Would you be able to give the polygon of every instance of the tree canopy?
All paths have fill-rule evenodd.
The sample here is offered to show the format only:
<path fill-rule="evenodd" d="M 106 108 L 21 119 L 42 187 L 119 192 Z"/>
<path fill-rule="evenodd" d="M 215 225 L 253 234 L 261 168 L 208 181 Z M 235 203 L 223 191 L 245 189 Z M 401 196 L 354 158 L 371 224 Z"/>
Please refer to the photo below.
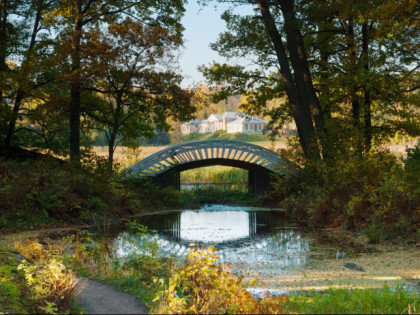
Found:
<path fill-rule="evenodd" d="M 415 136 L 419 136 L 419 61 L 418 12 L 414 1 L 372 1 L 295 1 L 289 0 L 267 1 L 222 1 L 236 5 L 253 5 L 255 14 L 246 15 L 234 14 L 232 9 L 222 15 L 228 29 L 211 47 L 221 55 L 230 58 L 245 58 L 253 63 L 250 68 L 231 64 L 214 64 L 200 68 L 204 75 L 218 90 L 218 100 L 237 93 L 246 94 L 247 98 L 243 105 L 247 110 L 268 114 L 272 117 L 271 125 L 273 133 L 277 132 L 288 117 L 293 117 L 298 128 L 299 138 L 307 157 L 316 157 L 319 153 L 310 151 L 317 146 L 324 157 L 349 149 L 361 153 L 369 151 L 373 143 L 398 132 Z M 267 101 L 275 98 L 285 99 L 285 104 L 276 108 L 266 109 Z"/>
<path fill-rule="evenodd" d="M 108 137 L 110 148 L 115 149 L 115 139 L 124 139 L 124 144 L 129 144 L 130 140 L 143 136 L 151 136 L 156 129 L 167 129 L 166 118 L 172 115 L 175 119 L 188 118 L 192 111 L 190 104 L 190 93 L 179 86 L 182 78 L 177 72 L 177 50 L 183 45 L 181 18 L 185 10 L 183 0 L 171 1 L 165 0 L 141 1 L 77 0 L 71 1 L 49 0 L 21 0 L 12 2 L 1 1 L 2 20 L 1 24 L 0 51 L 2 102 L 0 139 L 6 154 L 12 144 L 49 148 L 61 154 L 69 154 L 72 161 L 80 161 L 80 147 L 86 145 L 84 140 L 91 130 L 102 129 Z"/>

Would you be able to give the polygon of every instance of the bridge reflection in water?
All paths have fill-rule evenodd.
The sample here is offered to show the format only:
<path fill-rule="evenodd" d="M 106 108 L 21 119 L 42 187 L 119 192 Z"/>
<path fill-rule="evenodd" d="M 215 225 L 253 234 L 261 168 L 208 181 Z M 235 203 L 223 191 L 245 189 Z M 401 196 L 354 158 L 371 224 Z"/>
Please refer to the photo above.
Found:
<path fill-rule="evenodd" d="M 140 218 L 140 223 L 147 226 L 151 232 L 155 232 L 153 238 L 157 240 L 161 254 L 166 255 L 184 256 L 188 251 L 190 243 L 198 243 L 203 246 L 216 245 L 221 262 L 235 263 L 235 269 L 250 273 L 257 272 L 268 275 L 288 273 L 290 269 L 303 268 L 309 251 L 309 243 L 305 236 L 299 230 L 290 228 L 279 211 L 254 211 L 250 208 L 221 206 L 207 206 L 198 211 L 188 210 L 163 214 L 148 215 Z M 124 232 L 116 239 L 117 255 L 125 256 L 141 249 L 142 239 L 134 234 Z"/>
<path fill-rule="evenodd" d="M 206 244 L 217 244 L 230 241 L 252 237 L 257 234 L 257 216 L 255 212 L 239 211 L 196 211 L 188 210 L 180 213 L 173 213 L 169 214 L 158 223 L 151 218 L 147 218 L 142 222 L 152 229 L 156 229 L 160 230 L 162 234 L 176 241 L 185 243 L 196 242 Z"/>

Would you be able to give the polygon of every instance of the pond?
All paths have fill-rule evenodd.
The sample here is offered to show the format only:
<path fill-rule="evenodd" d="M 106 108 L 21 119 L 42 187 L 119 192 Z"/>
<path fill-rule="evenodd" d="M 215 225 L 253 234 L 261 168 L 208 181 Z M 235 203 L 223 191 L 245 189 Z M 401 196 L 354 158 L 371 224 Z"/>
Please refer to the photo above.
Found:
<path fill-rule="evenodd" d="M 187 210 L 142 216 L 137 220 L 141 224 L 147 226 L 149 231 L 157 241 L 160 251 L 165 255 L 174 255 L 179 257 L 187 255 L 190 243 L 197 243 L 201 246 L 208 246 L 213 245 L 217 248 L 220 261 L 232 264 L 234 273 L 245 275 L 250 275 L 258 273 L 260 277 L 266 278 L 293 273 L 298 269 L 305 268 L 312 244 L 310 236 L 300 229 L 292 226 L 285 218 L 284 209 L 273 209 L 237 206 L 215 205 L 208 205 L 196 210 Z M 141 240 L 137 235 L 124 231 L 115 240 L 115 245 L 119 256 L 125 256 L 141 249 Z"/>

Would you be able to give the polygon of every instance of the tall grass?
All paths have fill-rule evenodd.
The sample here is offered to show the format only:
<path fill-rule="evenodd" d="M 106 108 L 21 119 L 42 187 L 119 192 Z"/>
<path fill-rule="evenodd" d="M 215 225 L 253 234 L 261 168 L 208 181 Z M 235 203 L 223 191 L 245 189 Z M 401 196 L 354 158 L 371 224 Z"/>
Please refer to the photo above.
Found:
<path fill-rule="evenodd" d="M 215 184 L 228 183 L 243 183 L 248 181 L 248 171 L 243 169 L 233 167 L 221 166 L 209 166 L 185 171 L 181 173 L 181 183 L 211 183 Z"/>

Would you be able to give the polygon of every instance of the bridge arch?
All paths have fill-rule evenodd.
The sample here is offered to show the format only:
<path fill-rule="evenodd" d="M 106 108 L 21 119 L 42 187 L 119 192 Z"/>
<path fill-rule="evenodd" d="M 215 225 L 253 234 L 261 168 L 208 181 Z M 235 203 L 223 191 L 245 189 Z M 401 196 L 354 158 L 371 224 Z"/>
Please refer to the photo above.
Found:
<path fill-rule="evenodd" d="M 249 186 L 249 190 L 254 192 L 260 194 L 269 189 L 269 182 L 270 174 L 286 175 L 293 170 L 292 164 L 288 161 L 283 159 L 278 153 L 260 146 L 248 143 L 238 141 L 222 140 L 208 140 L 206 141 L 197 141 L 175 145 L 155 153 L 133 165 L 121 173 L 121 177 L 142 177 L 146 176 L 154 178 L 156 182 L 164 186 L 170 185 L 179 188 L 179 174 L 183 171 L 196 168 L 214 165 L 220 165 L 231 166 L 241 168 L 248 170 Z"/>

